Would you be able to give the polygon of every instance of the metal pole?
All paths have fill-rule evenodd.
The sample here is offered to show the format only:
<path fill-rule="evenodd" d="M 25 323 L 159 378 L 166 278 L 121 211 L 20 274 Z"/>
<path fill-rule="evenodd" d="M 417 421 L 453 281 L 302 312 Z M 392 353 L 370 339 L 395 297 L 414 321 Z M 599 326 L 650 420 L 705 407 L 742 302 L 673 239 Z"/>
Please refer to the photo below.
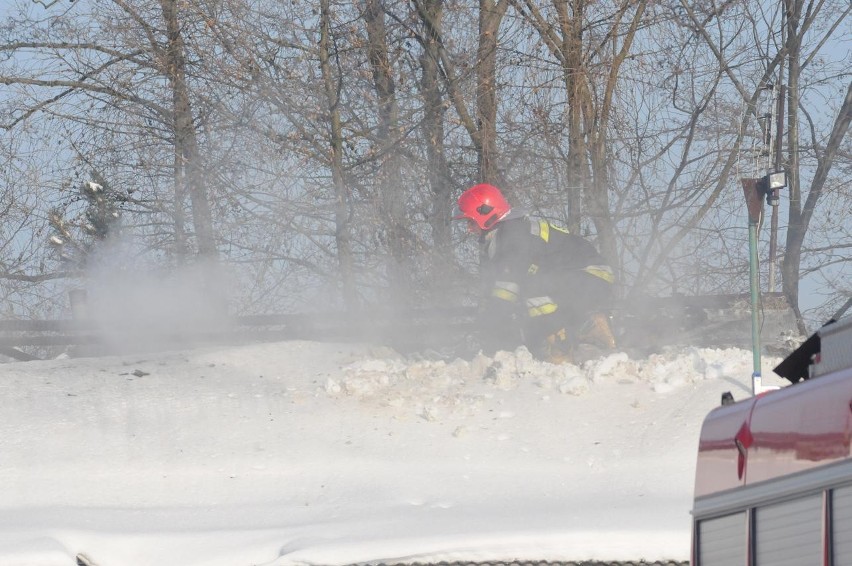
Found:
<path fill-rule="evenodd" d="M 772 292 L 776 291 L 777 253 L 778 225 L 779 207 L 780 200 L 778 188 L 772 190 L 772 208 L 770 232 L 769 261 L 769 270 L 768 291 Z M 777 172 L 782 170 L 782 145 L 784 121 L 783 115 L 785 90 L 784 85 L 777 85 L 778 93 L 776 114 L 776 131 L 774 153 L 773 171 Z"/>
<path fill-rule="evenodd" d="M 760 344 L 760 327 L 758 314 L 759 304 L 759 280 L 758 257 L 757 235 L 758 231 L 758 222 L 749 221 L 750 274 L 751 309 L 753 365 L 752 384 L 752 394 L 755 395 L 762 391 L 762 386 Z"/>
<path fill-rule="evenodd" d="M 741 180 L 748 210 L 750 286 L 751 296 L 753 368 L 752 381 L 752 393 L 756 395 L 762 392 L 760 348 L 760 322 L 758 317 L 760 302 L 758 252 L 758 233 L 763 214 L 763 191 L 761 185 L 762 179 L 745 178 Z"/>

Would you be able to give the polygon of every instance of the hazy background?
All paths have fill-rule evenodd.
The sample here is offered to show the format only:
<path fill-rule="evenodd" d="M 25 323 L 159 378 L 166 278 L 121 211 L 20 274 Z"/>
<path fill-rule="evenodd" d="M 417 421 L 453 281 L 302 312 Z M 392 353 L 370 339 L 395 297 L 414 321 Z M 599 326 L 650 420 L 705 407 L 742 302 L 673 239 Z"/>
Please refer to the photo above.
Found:
<path fill-rule="evenodd" d="M 748 293 L 748 220 L 740 181 L 781 167 L 789 172 L 789 187 L 782 190 L 777 235 L 772 236 L 769 206 L 760 231 L 761 289 L 782 292 L 812 328 L 849 299 L 850 185 L 850 3 L 830 0 L 808 13 L 800 3 L 741 2 L 718 9 L 681 2 L 556 2 L 542 6 L 521 0 L 459 4 L 439 0 L 263 3 L 240 0 L 141 1 L 129 6 L 110 0 L 44 1 L 12 0 L 0 10 L 0 293 L 3 318 L 60 318 L 70 316 L 69 290 L 84 289 L 99 318 L 145 320 L 138 325 L 210 325 L 224 314 L 347 311 L 368 316 L 417 308 L 474 304 L 477 291 L 477 242 L 449 220 L 458 193 L 480 179 L 500 184 L 514 203 L 592 239 L 618 271 L 620 297 L 629 303 L 651 296 Z M 566 9 L 565 27 L 559 27 L 555 9 Z M 778 140 L 778 99 L 785 101 Z M 769 262 L 771 240 L 777 242 L 776 263 Z M 95 194 L 86 189 L 93 180 L 103 188 Z"/>

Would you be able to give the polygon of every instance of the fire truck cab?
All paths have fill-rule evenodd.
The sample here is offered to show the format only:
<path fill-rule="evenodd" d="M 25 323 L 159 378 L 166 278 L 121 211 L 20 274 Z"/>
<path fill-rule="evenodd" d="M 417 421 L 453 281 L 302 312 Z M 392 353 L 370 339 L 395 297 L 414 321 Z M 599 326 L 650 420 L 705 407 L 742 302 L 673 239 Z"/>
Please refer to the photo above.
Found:
<path fill-rule="evenodd" d="M 724 404 L 710 412 L 704 421 L 699 440 L 692 525 L 692 566 L 852 566 L 852 459 L 849 452 L 852 435 L 852 316 L 839 321 L 827 324 L 775 368 L 775 372 L 791 381 L 793 385 L 738 402 Z"/>

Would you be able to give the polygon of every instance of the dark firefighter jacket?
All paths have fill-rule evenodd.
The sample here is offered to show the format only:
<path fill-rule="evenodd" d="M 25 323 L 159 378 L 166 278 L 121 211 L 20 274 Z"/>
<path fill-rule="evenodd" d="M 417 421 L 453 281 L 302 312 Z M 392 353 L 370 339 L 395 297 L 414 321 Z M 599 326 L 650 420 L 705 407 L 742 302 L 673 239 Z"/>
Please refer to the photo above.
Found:
<path fill-rule="evenodd" d="M 613 272 L 590 242 L 546 221 L 521 215 L 514 217 L 510 216 L 484 235 L 484 255 L 482 272 L 488 297 L 484 303 L 481 322 L 494 347 L 509 348 L 525 343 L 541 341 L 545 336 L 562 328 L 578 328 L 592 312 L 606 311 L 612 300 Z"/>

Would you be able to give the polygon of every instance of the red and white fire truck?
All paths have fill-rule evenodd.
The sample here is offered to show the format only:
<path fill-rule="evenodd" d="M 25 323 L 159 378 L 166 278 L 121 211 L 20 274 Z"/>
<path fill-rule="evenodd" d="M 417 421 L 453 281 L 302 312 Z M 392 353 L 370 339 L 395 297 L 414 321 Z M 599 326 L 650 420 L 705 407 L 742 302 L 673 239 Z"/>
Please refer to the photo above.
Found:
<path fill-rule="evenodd" d="M 852 458 L 849 451 L 852 434 L 852 316 L 824 326 L 774 369 L 794 384 L 735 403 L 728 397 L 705 418 L 700 435 L 696 472 L 691 565 L 696 566 L 833 566 L 852 565 Z"/>

